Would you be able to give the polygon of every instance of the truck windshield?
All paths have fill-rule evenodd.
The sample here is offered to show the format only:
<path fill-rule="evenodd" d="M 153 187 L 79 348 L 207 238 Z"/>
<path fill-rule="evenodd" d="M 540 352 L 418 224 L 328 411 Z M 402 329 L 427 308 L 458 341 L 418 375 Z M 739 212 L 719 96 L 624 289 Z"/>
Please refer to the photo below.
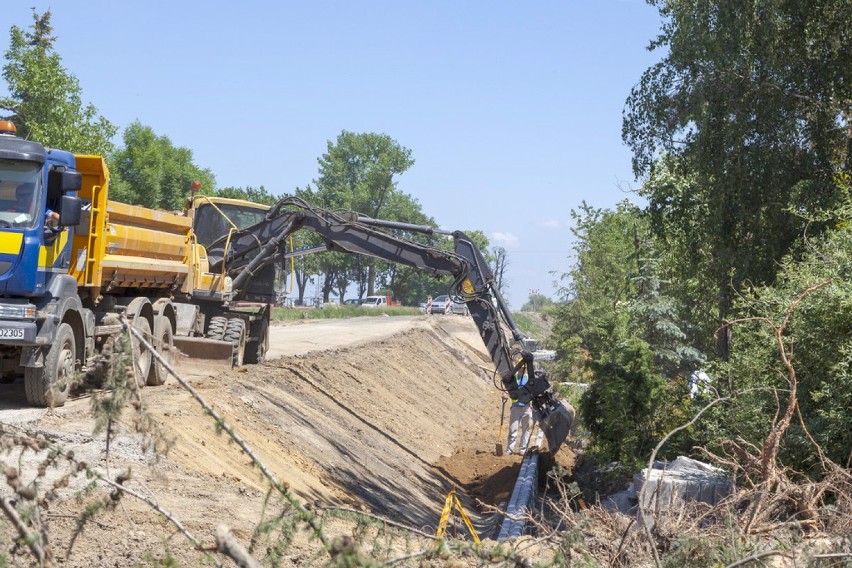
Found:
<path fill-rule="evenodd" d="M 34 226 L 37 220 L 36 212 L 41 193 L 41 169 L 40 164 L 24 161 L 1 160 L 0 165 L 0 229 L 7 227 L 29 227 Z"/>
<path fill-rule="evenodd" d="M 219 210 L 209 204 L 200 205 L 195 213 L 194 228 L 199 243 L 206 247 L 229 232 L 232 222 L 239 229 L 244 229 L 262 221 L 266 217 L 267 210 L 224 203 L 218 203 Z M 226 220 L 219 211 L 229 218 Z"/>

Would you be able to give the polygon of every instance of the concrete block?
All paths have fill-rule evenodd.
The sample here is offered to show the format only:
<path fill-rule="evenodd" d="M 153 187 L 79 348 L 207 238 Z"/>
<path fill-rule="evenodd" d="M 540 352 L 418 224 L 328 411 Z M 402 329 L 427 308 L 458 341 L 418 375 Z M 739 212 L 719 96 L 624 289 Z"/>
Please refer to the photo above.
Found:
<path fill-rule="evenodd" d="M 733 483 L 720 468 L 682 456 L 660 468 L 655 467 L 650 470 L 646 469 L 634 476 L 633 488 L 637 496 L 641 494 L 642 488 L 646 484 L 643 506 L 650 511 L 665 511 L 681 508 L 685 502 L 694 501 L 716 504 L 720 499 L 733 491 Z"/>

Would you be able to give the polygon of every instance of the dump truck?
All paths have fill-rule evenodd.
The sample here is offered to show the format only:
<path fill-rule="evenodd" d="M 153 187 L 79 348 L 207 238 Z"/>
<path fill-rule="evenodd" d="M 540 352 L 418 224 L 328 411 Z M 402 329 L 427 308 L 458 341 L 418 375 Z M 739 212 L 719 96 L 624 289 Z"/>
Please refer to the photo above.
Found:
<path fill-rule="evenodd" d="M 112 368 L 116 344 L 123 332 L 122 316 L 154 344 L 165 361 L 173 361 L 176 346 L 190 356 L 224 359 L 230 365 L 262 361 L 267 348 L 269 320 L 275 293 L 271 285 L 274 266 L 259 272 L 253 283 L 243 287 L 240 300 L 232 294 L 230 274 L 210 270 L 204 243 L 232 234 L 242 224 L 251 225 L 264 218 L 270 207 L 241 201 L 195 196 L 182 212 L 166 212 L 109 200 L 109 172 L 102 157 L 72 154 L 17 137 L 12 121 L 0 121 L 0 379 L 7 383 L 23 375 L 27 401 L 35 406 L 62 406 L 78 374 L 85 373 L 96 381 L 104 379 Z M 163 367 L 133 340 L 134 377 L 139 385 L 161 385 L 167 376 Z"/>

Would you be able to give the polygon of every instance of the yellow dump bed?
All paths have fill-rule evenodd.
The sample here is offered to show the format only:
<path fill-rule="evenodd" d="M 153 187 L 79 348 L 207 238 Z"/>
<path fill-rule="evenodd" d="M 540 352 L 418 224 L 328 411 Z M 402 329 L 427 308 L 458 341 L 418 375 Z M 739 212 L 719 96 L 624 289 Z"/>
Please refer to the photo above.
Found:
<path fill-rule="evenodd" d="M 101 156 L 77 156 L 76 158 L 77 170 L 83 175 L 82 188 L 77 194 L 83 201 L 92 203 L 87 219 L 85 213 L 73 239 L 70 274 L 76 278 L 79 286 L 91 288 L 94 296 L 119 288 L 171 288 L 175 290 L 191 285 L 190 277 L 193 256 L 191 220 L 185 216 L 107 200 L 109 174 Z"/>

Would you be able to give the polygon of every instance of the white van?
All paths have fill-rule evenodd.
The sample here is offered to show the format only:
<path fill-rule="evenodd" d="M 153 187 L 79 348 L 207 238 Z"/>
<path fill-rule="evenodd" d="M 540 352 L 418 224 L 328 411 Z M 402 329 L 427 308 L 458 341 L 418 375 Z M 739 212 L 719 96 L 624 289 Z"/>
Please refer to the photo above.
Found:
<path fill-rule="evenodd" d="M 363 307 L 369 308 L 384 307 L 388 306 L 387 296 L 367 296 L 360 305 Z"/>

